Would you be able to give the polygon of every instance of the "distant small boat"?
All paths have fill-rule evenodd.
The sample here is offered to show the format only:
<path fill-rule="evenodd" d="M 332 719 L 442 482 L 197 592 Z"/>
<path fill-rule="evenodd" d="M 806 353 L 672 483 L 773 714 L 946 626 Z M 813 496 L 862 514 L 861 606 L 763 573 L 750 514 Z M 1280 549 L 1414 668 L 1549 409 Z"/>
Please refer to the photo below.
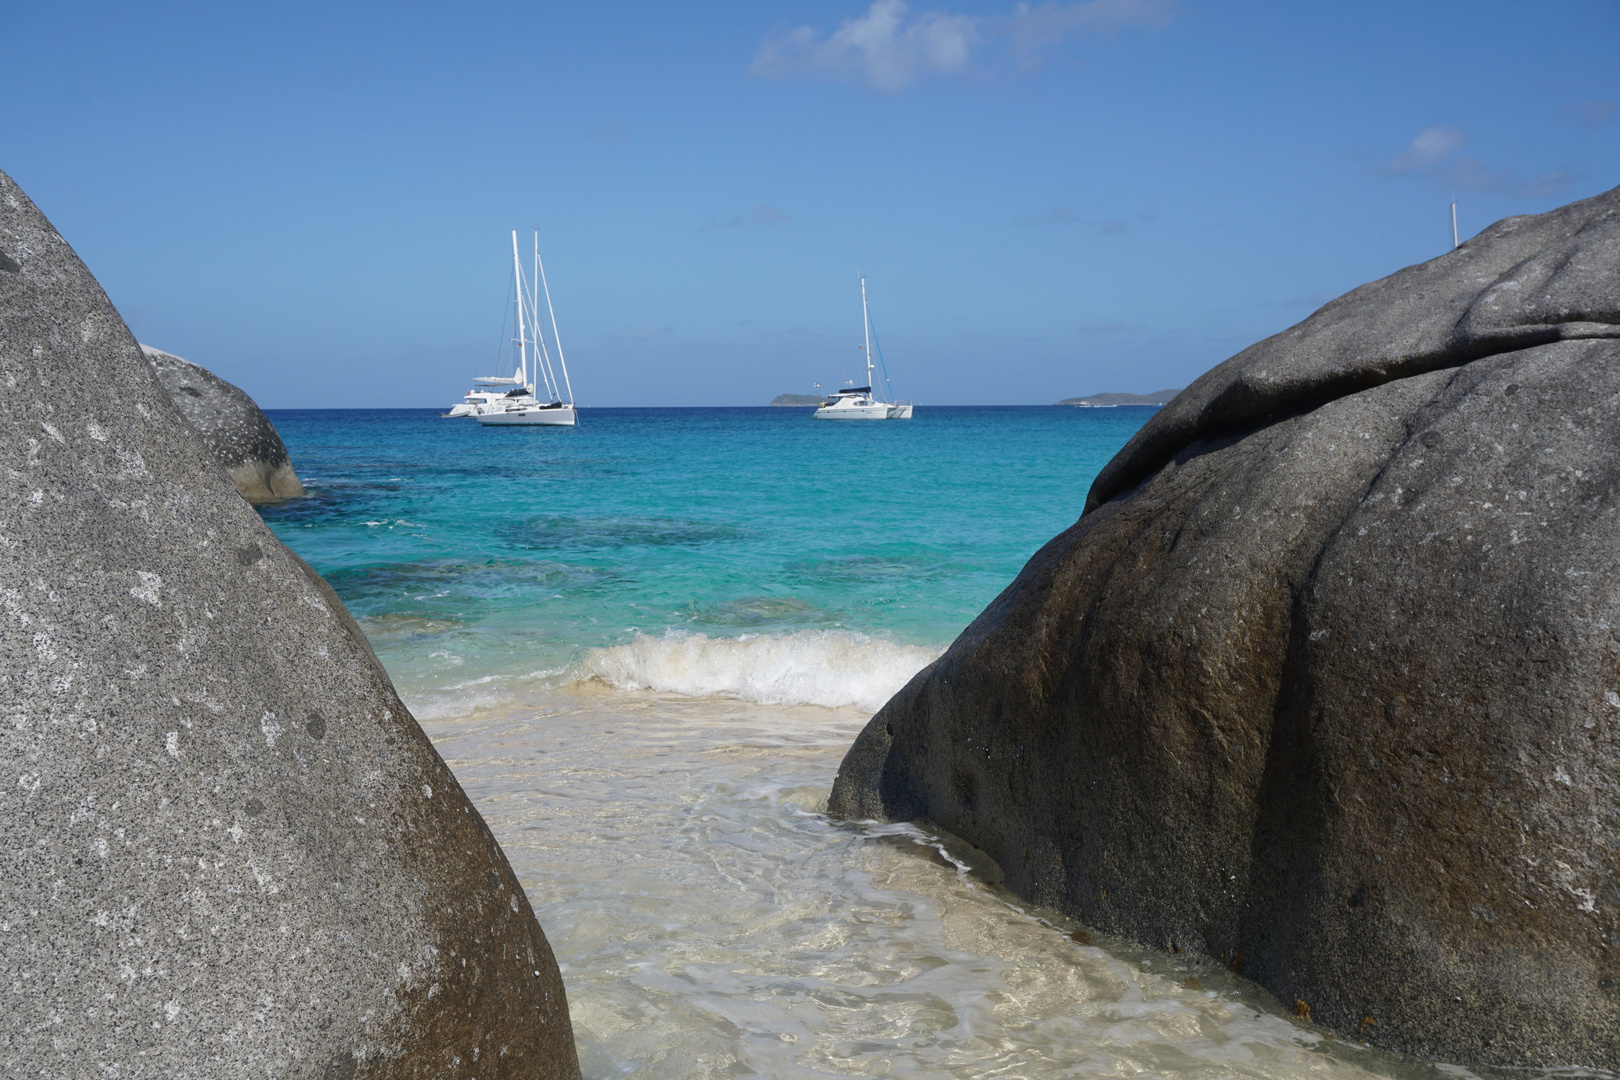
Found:
<path fill-rule="evenodd" d="M 867 385 L 859 387 L 848 385 L 828 397 L 812 416 L 816 419 L 861 420 L 912 419 L 913 403 L 886 401 L 874 392 L 876 366 L 873 361 L 872 339 L 864 275 L 860 279 L 862 300 L 867 375 Z M 886 366 L 883 373 L 887 383 Z"/>
<path fill-rule="evenodd" d="M 519 387 L 479 404 L 471 414 L 483 426 L 574 426 L 577 422 L 577 413 L 546 279 L 538 250 L 538 234 L 534 239 L 534 275 L 526 280 L 522 270 L 516 231 L 512 232 L 515 289 L 517 295 L 516 320 L 517 372 L 511 381 L 493 377 L 474 380 L 475 384 L 518 383 Z M 534 285 L 539 285 L 546 299 L 561 371 L 561 380 L 557 378 L 538 318 L 539 291 Z M 547 401 L 540 401 L 536 384 L 528 379 L 531 345 L 533 349 L 533 368 L 547 392 Z M 469 405 L 478 392 L 468 394 Z"/>

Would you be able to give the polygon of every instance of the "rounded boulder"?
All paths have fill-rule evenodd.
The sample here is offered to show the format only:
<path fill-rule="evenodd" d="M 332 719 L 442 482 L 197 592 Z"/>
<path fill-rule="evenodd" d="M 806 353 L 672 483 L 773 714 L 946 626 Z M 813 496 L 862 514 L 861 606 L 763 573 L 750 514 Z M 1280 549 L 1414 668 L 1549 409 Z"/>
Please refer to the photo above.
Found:
<path fill-rule="evenodd" d="M 1614 1067 L 1620 1048 L 1620 190 L 1534 217 L 1506 219 L 1448 255 L 1362 287 L 1207 373 L 1151 419 L 1097 478 L 1080 521 L 1048 543 L 952 646 L 875 715 L 842 763 L 831 810 L 852 817 L 933 820 L 998 860 L 1010 889 L 1095 927 L 1169 950 L 1202 952 L 1255 980 L 1313 1022 L 1378 1045 L 1468 1064 Z"/>
<path fill-rule="evenodd" d="M 139 346 L 177 409 L 202 439 L 212 455 L 249 503 L 264 503 L 302 496 L 306 494 L 278 432 L 252 398 L 239 388 L 198 365 L 151 346 Z"/>
<path fill-rule="evenodd" d="M 95 279 L 15 183 L 0 172 L 0 457 L 6 492 L 0 503 L 0 705 L 0 752 L 8 769 L 0 786 L 0 1075 L 158 1077 L 578 1077 L 562 977 L 524 891 L 485 823 L 404 705 L 332 590 L 264 527 L 183 418 Z"/>

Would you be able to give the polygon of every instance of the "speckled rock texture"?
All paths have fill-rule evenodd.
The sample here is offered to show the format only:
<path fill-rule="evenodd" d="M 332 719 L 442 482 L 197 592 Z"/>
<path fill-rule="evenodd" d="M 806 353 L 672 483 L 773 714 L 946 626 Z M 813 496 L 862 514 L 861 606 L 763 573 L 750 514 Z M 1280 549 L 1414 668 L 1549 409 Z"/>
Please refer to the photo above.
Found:
<path fill-rule="evenodd" d="M 560 972 L 523 891 L 490 832 L 404 706 L 334 594 L 263 526 L 174 407 L 128 330 L 87 269 L 10 178 L 0 173 L 0 476 L 0 709 L 0 1076 L 125 1078 L 578 1077 Z"/>
<path fill-rule="evenodd" d="M 216 461 L 225 469 L 240 493 L 252 503 L 266 503 L 304 495 L 305 491 L 292 466 L 286 448 L 271 422 L 245 392 L 201 367 L 172 354 L 142 344 L 141 349 L 155 371 L 162 386 L 187 422 L 199 433 Z"/>
<path fill-rule="evenodd" d="M 851 817 L 931 820 L 990 853 L 1015 891 L 1097 927 L 1167 949 L 1201 951 L 1227 962 L 1324 1026 L 1387 1047 L 1465 1063 L 1619 1066 L 1620 1052 L 1620 191 L 1535 217 L 1505 219 L 1453 253 L 1353 291 L 1299 324 L 1214 368 L 1151 420 L 1098 478 L 1081 520 L 1047 544 L 949 650 L 877 713 L 842 763 L 831 809 Z"/>

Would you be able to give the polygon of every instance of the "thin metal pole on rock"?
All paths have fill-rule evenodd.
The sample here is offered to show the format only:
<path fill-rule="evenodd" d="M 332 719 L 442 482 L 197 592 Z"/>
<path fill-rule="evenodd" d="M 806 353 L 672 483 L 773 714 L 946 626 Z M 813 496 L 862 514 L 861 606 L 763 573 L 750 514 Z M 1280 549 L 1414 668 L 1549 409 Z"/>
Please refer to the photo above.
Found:
<path fill-rule="evenodd" d="M 1458 231 L 1457 220 L 1456 202 L 1452 201 L 1450 205 L 1452 230 L 1453 234 L 1453 246 L 1454 250 L 1460 246 Z"/>

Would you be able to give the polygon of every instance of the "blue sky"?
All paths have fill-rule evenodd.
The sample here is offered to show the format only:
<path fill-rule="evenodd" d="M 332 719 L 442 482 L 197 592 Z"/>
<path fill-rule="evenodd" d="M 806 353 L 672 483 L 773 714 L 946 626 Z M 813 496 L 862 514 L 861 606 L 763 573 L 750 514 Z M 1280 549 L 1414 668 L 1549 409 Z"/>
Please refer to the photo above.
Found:
<path fill-rule="evenodd" d="M 1349 288 L 1448 250 L 1453 197 L 1464 238 L 1505 215 L 1537 212 L 1620 185 L 1620 3 L 1603 2 L 1298 4 L 1131 0 L 1040 3 L 757 2 L 753 3 L 445 5 L 28 5 L 7 14 L 0 160 L 91 266 L 140 339 L 208 366 L 272 407 L 446 406 L 490 366 L 501 338 L 512 229 L 538 228 L 578 400 L 588 405 L 762 404 L 778 393 L 834 385 L 860 362 L 858 270 L 868 275 L 873 315 L 897 390 L 923 404 L 1042 403 L 1081 393 L 1174 387 Z"/>

